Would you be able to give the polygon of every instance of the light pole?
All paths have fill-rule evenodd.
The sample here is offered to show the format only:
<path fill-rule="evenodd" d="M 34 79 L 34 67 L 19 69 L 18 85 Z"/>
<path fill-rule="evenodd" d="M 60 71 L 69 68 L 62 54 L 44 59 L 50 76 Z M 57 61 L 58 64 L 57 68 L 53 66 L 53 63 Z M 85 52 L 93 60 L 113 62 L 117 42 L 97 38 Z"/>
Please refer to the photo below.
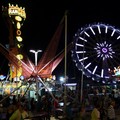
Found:
<path fill-rule="evenodd" d="M 36 50 L 38 51 L 32 50 L 29 51 L 35 54 L 35 66 L 37 66 L 37 61 L 39 51 L 40 52 L 42 52 L 42 50 Z"/>
<path fill-rule="evenodd" d="M 29 51 L 35 54 L 35 71 L 37 67 L 37 65 L 38 53 L 43 51 L 41 50 L 36 50 L 38 51 L 32 50 Z M 38 80 L 36 78 L 36 98 L 38 101 L 38 95 L 39 85 L 38 87 L 39 83 L 38 85 Z"/>

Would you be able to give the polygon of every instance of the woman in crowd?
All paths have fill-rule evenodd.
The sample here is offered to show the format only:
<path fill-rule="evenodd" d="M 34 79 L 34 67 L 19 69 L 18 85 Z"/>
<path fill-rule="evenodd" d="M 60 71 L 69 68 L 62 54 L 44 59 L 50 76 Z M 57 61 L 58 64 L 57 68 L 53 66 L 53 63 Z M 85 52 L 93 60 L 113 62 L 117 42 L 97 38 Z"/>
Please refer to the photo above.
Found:
<path fill-rule="evenodd" d="M 91 120 L 100 120 L 100 106 L 99 102 L 95 102 L 94 109 L 92 111 L 91 116 Z"/>

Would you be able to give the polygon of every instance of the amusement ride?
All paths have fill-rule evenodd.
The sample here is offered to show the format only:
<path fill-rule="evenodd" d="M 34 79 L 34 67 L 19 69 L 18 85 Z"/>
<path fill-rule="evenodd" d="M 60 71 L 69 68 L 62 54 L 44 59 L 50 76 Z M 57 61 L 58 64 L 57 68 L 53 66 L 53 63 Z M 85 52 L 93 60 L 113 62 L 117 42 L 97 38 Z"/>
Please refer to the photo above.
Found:
<path fill-rule="evenodd" d="M 83 74 L 89 77 L 98 82 L 108 83 L 111 78 L 112 78 L 113 81 L 117 79 L 114 79 L 119 76 L 116 73 L 119 67 L 118 67 L 120 63 L 120 52 L 119 54 L 120 49 L 119 44 L 120 46 L 120 29 L 119 29 L 114 26 L 108 24 L 102 23 L 92 23 L 94 24 L 90 24 L 83 27 L 76 32 L 73 38 L 74 39 L 74 43 L 72 53 L 72 58 L 76 65 L 79 70 L 83 71 Z"/>
<path fill-rule="evenodd" d="M 26 13 L 24 7 L 19 7 L 18 5 L 8 4 L 7 7 L 2 6 L 3 17 L 7 25 L 9 31 L 9 35 L 8 39 L 9 43 L 7 48 L 0 43 L 0 52 L 6 57 L 9 62 L 8 64 L 10 69 L 9 76 L 7 77 L 8 81 L 7 83 L 0 82 L 0 90 L 1 94 L 6 94 L 10 95 L 14 94 L 19 95 L 17 94 L 24 95 L 30 96 L 30 92 L 32 91 L 32 97 L 36 97 L 40 94 L 41 88 L 44 88 L 54 97 L 51 93 L 48 86 L 47 87 L 46 82 L 49 82 L 50 84 L 54 84 L 55 76 L 53 72 L 62 60 L 63 60 L 64 56 L 66 61 L 66 53 L 71 50 L 73 60 L 75 63 L 78 69 L 82 71 L 81 86 L 81 93 L 83 88 L 83 75 L 84 75 L 98 82 L 102 81 L 104 83 L 108 83 L 111 79 L 114 81 L 119 81 L 120 75 L 119 73 L 120 69 L 119 65 L 120 61 L 120 55 L 119 53 L 120 49 L 119 45 L 120 35 L 120 30 L 114 26 L 108 24 L 100 23 L 95 23 L 87 25 L 78 30 L 73 37 L 73 41 L 67 46 L 67 41 L 66 42 L 67 50 L 66 48 L 56 55 L 58 46 L 62 31 L 65 25 L 65 30 L 67 33 L 65 18 L 66 14 L 64 15 L 59 24 L 56 31 L 47 47 L 47 48 L 44 52 L 41 50 L 31 50 L 29 51 L 35 54 L 35 64 L 30 60 L 23 50 L 23 40 L 22 35 L 21 28 L 23 24 L 26 19 Z M 38 62 L 37 58 L 38 52 L 42 52 L 42 56 Z M 1 79 L 7 79 L 2 76 Z M 66 76 L 66 68 L 65 70 L 65 78 Z M 82 92 L 81 95 L 82 97 Z"/>
<path fill-rule="evenodd" d="M 57 29 L 50 42 L 48 45 L 47 49 L 43 52 L 40 50 L 36 51 L 32 50 L 29 51 L 32 52 L 35 54 L 35 64 L 31 61 L 25 53 L 22 48 L 23 46 L 23 40 L 22 35 L 21 28 L 26 18 L 26 14 L 25 9 L 24 7 L 19 7 L 18 5 L 8 4 L 8 6 L 6 7 L 2 6 L 3 18 L 4 18 L 9 30 L 9 42 L 8 47 L 7 49 L 4 45 L 0 44 L 0 51 L 9 61 L 9 65 L 10 71 L 8 79 L 8 82 L 3 85 L 3 82 L 1 82 L 1 94 L 10 94 L 8 95 L 16 94 L 25 95 L 26 93 L 30 94 L 30 91 L 34 92 L 32 97 L 36 97 L 36 99 L 38 99 L 36 93 L 39 94 L 42 87 L 43 86 L 43 88 L 48 90 L 48 92 L 52 95 L 45 83 L 48 82 L 52 84 L 53 83 L 55 79 L 55 75 L 52 74 L 55 69 L 65 56 L 65 51 L 70 51 L 72 44 L 70 43 L 67 47 L 67 49 L 63 49 L 61 52 L 56 55 L 57 49 L 61 35 L 62 31 L 64 27 L 64 19 L 65 19 L 64 15 L 57 28 Z M 42 52 L 42 56 L 40 60 L 38 61 L 37 58 L 38 52 Z"/>

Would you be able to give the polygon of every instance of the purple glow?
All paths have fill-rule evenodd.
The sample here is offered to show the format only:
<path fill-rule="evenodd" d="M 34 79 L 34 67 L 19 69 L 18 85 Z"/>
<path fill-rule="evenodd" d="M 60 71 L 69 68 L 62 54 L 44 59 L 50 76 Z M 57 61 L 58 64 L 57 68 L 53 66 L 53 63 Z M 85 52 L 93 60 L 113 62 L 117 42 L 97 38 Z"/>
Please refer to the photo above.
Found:
<path fill-rule="evenodd" d="M 109 52 L 108 51 L 107 48 L 102 48 L 102 52 L 105 53 Z"/>
<path fill-rule="evenodd" d="M 115 53 L 112 49 L 112 45 L 111 44 L 107 44 L 107 42 L 105 41 L 102 43 L 96 43 L 96 47 L 93 49 L 95 49 L 97 53 L 97 57 L 102 57 L 103 59 L 103 60 L 107 58 L 111 58 L 110 57 L 112 58 L 112 55 Z"/>

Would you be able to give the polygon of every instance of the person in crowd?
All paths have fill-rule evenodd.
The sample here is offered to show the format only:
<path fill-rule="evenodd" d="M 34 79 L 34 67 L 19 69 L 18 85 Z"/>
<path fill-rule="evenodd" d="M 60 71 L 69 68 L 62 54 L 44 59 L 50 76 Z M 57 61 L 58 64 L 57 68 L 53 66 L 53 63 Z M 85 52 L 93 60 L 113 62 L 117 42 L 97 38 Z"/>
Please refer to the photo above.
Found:
<path fill-rule="evenodd" d="M 12 104 L 13 105 L 8 106 L 7 111 L 7 120 L 9 120 L 9 119 L 16 109 L 16 106 Z"/>
<path fill-rule="evenodd" d="M 35 110 L 35 99 L 33 98 L 31 98 L 30 105 L 31 108 L 31 112 L 34 112 Z"/>
<path fill-rule="evenodd" d="M 99 102 L 95 102 L 94 108 L 93 109 L 91 113 L 91 120 L 100 120 L 100 106 Z"/>
<path fill-rule="evenodd" d="M 75 119 L 76 120 L 86 120 L 87 118 L 86 117 L 86 113 L 85 106 L 83 105 L 81 105 L 80 110 L 77 115 Z"/>
<path fill-rule="evenodd" d="M 115 120 L 115 108 L 114 110 L 115 105 L 115 101 L 113 100 L 112 100 L 109 105 L 107 111 L 107 120 Z"/>
<path fill-rule="evenodd" d="M 18 104 L 17 103 L 16 95 L 13 95 L 12 104 L 14 105 Z"/>
<path fill-rule="evenodd" d="M 73 120 L 73 116 L 74 118 L 72 108 L 72 104 L 69 100 L 66 104 L 66 119 L 69 120 Z"/>
<path fill-rule="evenodd" d="M 28 117 L 28 113 L 24 110 L 24 106 L 23 103 L 18 103 L 18 109 L 16 110 L 15 111 L 10 117 L 9 120 L 25 120 L 23 119 Z"/>
<path fill-rule="evenodd" d="M 51 100 L 50 102 L 49 98 L 47 94 L 42 100 L 42 105 L 43 103 L 42 108 L 42 110 L 45 114 L 46 120 L 50 120 L 51 108 Z"/>
<path fill-rule="evenodd" d="M 54 102 L 53 100 L 54 112 L 54 113 L 56 120 L 58 117 L 58 108 L 60 107 L 59 104 L 59 99 L 56 95 Z"/>

